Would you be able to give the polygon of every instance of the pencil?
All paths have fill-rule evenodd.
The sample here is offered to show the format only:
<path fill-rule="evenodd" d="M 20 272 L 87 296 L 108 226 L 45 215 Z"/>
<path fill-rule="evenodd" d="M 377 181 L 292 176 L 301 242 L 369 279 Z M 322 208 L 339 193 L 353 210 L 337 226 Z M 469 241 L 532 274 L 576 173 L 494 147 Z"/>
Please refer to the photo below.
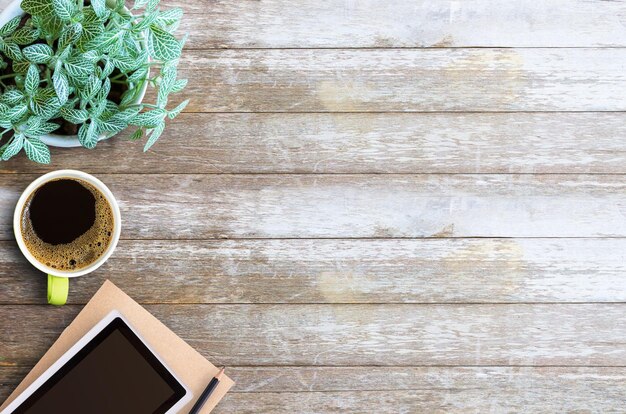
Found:
<path fill-rule="evenodd" d="M 226 367 L 222 367 L 218 373 L 209 383 L 198 399 L 195 404 L 192 408 L 189 414 L 198 414 L 208 399 L 219 383 L 220 379 L 224 372 L 225 368 Z"/>

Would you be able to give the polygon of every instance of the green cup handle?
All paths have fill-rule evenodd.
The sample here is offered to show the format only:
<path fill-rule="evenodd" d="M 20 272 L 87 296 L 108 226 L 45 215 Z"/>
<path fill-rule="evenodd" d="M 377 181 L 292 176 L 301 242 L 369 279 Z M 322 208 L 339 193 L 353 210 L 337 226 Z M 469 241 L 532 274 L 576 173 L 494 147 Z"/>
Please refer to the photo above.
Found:
<path fill-rule="evenodd" d="M 69 278 L 65 277 L 61 277 L 55 276 L 48 274 L 48 303 L 54 305 L 60 306 L 66 304 L 68 296 L 69 288 Z"/>

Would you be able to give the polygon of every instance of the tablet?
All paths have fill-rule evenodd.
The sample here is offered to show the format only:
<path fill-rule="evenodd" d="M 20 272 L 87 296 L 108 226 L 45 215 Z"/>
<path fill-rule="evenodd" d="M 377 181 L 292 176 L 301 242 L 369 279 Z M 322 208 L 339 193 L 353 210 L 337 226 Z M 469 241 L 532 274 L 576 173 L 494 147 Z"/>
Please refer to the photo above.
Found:
<path fill-rule="evenodd" d="M 102 320 L 83 337 L 12 402 L 0 414 L 48 414 L 53 413 L 76 414 L 171 414 L 176 413 L 192 398 L 192 394 L 123 317 L 118 311 L 113 311 Z"/>

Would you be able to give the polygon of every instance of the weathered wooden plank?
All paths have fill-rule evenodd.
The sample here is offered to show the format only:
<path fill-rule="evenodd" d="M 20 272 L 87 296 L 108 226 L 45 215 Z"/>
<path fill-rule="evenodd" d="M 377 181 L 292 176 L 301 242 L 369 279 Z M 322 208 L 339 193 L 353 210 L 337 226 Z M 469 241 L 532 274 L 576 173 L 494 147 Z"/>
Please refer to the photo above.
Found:
<path fill-rule="evenodd" d="M 193 241 L 122 241 L 109 262 L 93 274 L 71 281 L 70 303 L 85 304 L 105 279 L 109 279 L 141 303 L 453 303 L 586 302 L 626 302 L 626 239 L 455 239 L 397 240 L 285 240 Z M 45 303 L 46 279 L 23 258 L 13 242 L 0 242 L 0 304 Z"/>
<path fill-rule="evenodd" d="M 411 1 L 395 0 L 384 1 L 360 0 L 347 2 L 343 0 L 330 0 L 322 2 L 277 0 L 261 1 L 197 1 L 167 0 L 165 6 L 181 6 L 186 12 L 181 29 L 191 33 L 189 48 L 219 47 L 290 48 L 319 47 L 444 47 L 497 46 L 536 47 L 625 46 L 624 17 L 626 13 L 626 5 L 621 1 L 608 2 L 576 0 L 552 0 L 548 2 L 525 0 L 510 2 L 487 0 L 453 2 L 418 0 Z"/>
<path fill-rule="evenodd" d="M 125 135 L 99 144 L 96 151 L 77 149 L 52 149 L 53 164 L 48 166 L 24 162 L 23 156 L 0 164 L 0 173 L 48 171 L 60 168 L 88 169 L 93 172 L 138 173 L 420 173 L 626 173 L 626 115 L 622 113 L 530 113 L 454 114 L 444 113 L 422 114 L 410 113 L 297 114 L 210 114 L 185 113 L 170 124 L 159 144 L 148 154 L 142 153 L 142 145 L 126 142 Z"/>
<path fill-rule="evenodd" d="M 623 175 L 291 175 L 105 175 L 98 175 L 110 187 L 120 202 L 123 220 L 122 238 L 130 239 L 282 238 L 411 237 L 621 237 L 626 236 L 626 182 Z M 12 212 L 19 194 L 36 176 L 28 174 L 10 175 L 0 175 L 0 240 L 12 239 Z"/>
<path fill-rule="evenodd" d="M 407 112 L 462 111 L 625 111 L 626 107 L 623 91 L 626 87 L 626 74 L 623 69 L 626 58 L 626 49 L 479 49 L 384 50 L 378 49 L 356 50 L 222 50 L 188 51 L 181 59 L 181 75 L 190 79 L 185 95 L 193 98 L 187 112 L 221 112 L 225 111 L 248 112 L 371 112 L 394 111 Z"/>
<path fill-rule="evenodd" d="M 303 365 L 380 366 L 467 365 L 557 365 L 603 366 L 626 365 L 626 349 L 623 345 L 626 334 L 626 304 L 412 305 L 150 305 L 146 307 L 191 345 L 217 364 L 230 366 Z M 4 365 L 32 365 L 62 330 L 80 310 L 80 306 L 70 305 L 58 308 L 35 305 L 0 305 L 0 355 L 5 356 Z"/>
<path fill-rule="evenodd" d="M 358 412 L 369 412 L 366 404 L 386 391 L 398 397 L 393 403 L 383 398 L 382 408 L 376 412 L 389 413 L 443 410 L 447 412 L 490 412 L 513 411 L 551 412 L 592 410 L 599 412 L 612 412 L 621 409 L 626 396 L 626 368 L 602 367 L 357 367 L 229 367 L 228 372 L 238 383 L 218 408 L 219 413 L 250 412 L 319 413 L 321 407 L 330 406 L 332 399 L 337 405 L 341 400 Z M 27 372 L 27 367 L 0 367 L 0 400 L 6 398 L 9 392 Z M 413 401 L 408 395 L 418 396 Z M 316 405 L 308 406 L 312 400 Z"/>

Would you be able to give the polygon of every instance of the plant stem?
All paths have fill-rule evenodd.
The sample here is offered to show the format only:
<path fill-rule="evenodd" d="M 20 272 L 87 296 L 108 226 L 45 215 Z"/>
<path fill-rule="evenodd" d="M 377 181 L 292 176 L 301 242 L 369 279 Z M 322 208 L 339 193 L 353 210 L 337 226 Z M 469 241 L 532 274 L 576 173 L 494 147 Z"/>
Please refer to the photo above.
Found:
<path fill-rule="evenodd" d="M 14 74 L 8 74 L 0 76 L 0 79 L 4 79 L 14 77 L 18 74 L 12 73 Z"/>

